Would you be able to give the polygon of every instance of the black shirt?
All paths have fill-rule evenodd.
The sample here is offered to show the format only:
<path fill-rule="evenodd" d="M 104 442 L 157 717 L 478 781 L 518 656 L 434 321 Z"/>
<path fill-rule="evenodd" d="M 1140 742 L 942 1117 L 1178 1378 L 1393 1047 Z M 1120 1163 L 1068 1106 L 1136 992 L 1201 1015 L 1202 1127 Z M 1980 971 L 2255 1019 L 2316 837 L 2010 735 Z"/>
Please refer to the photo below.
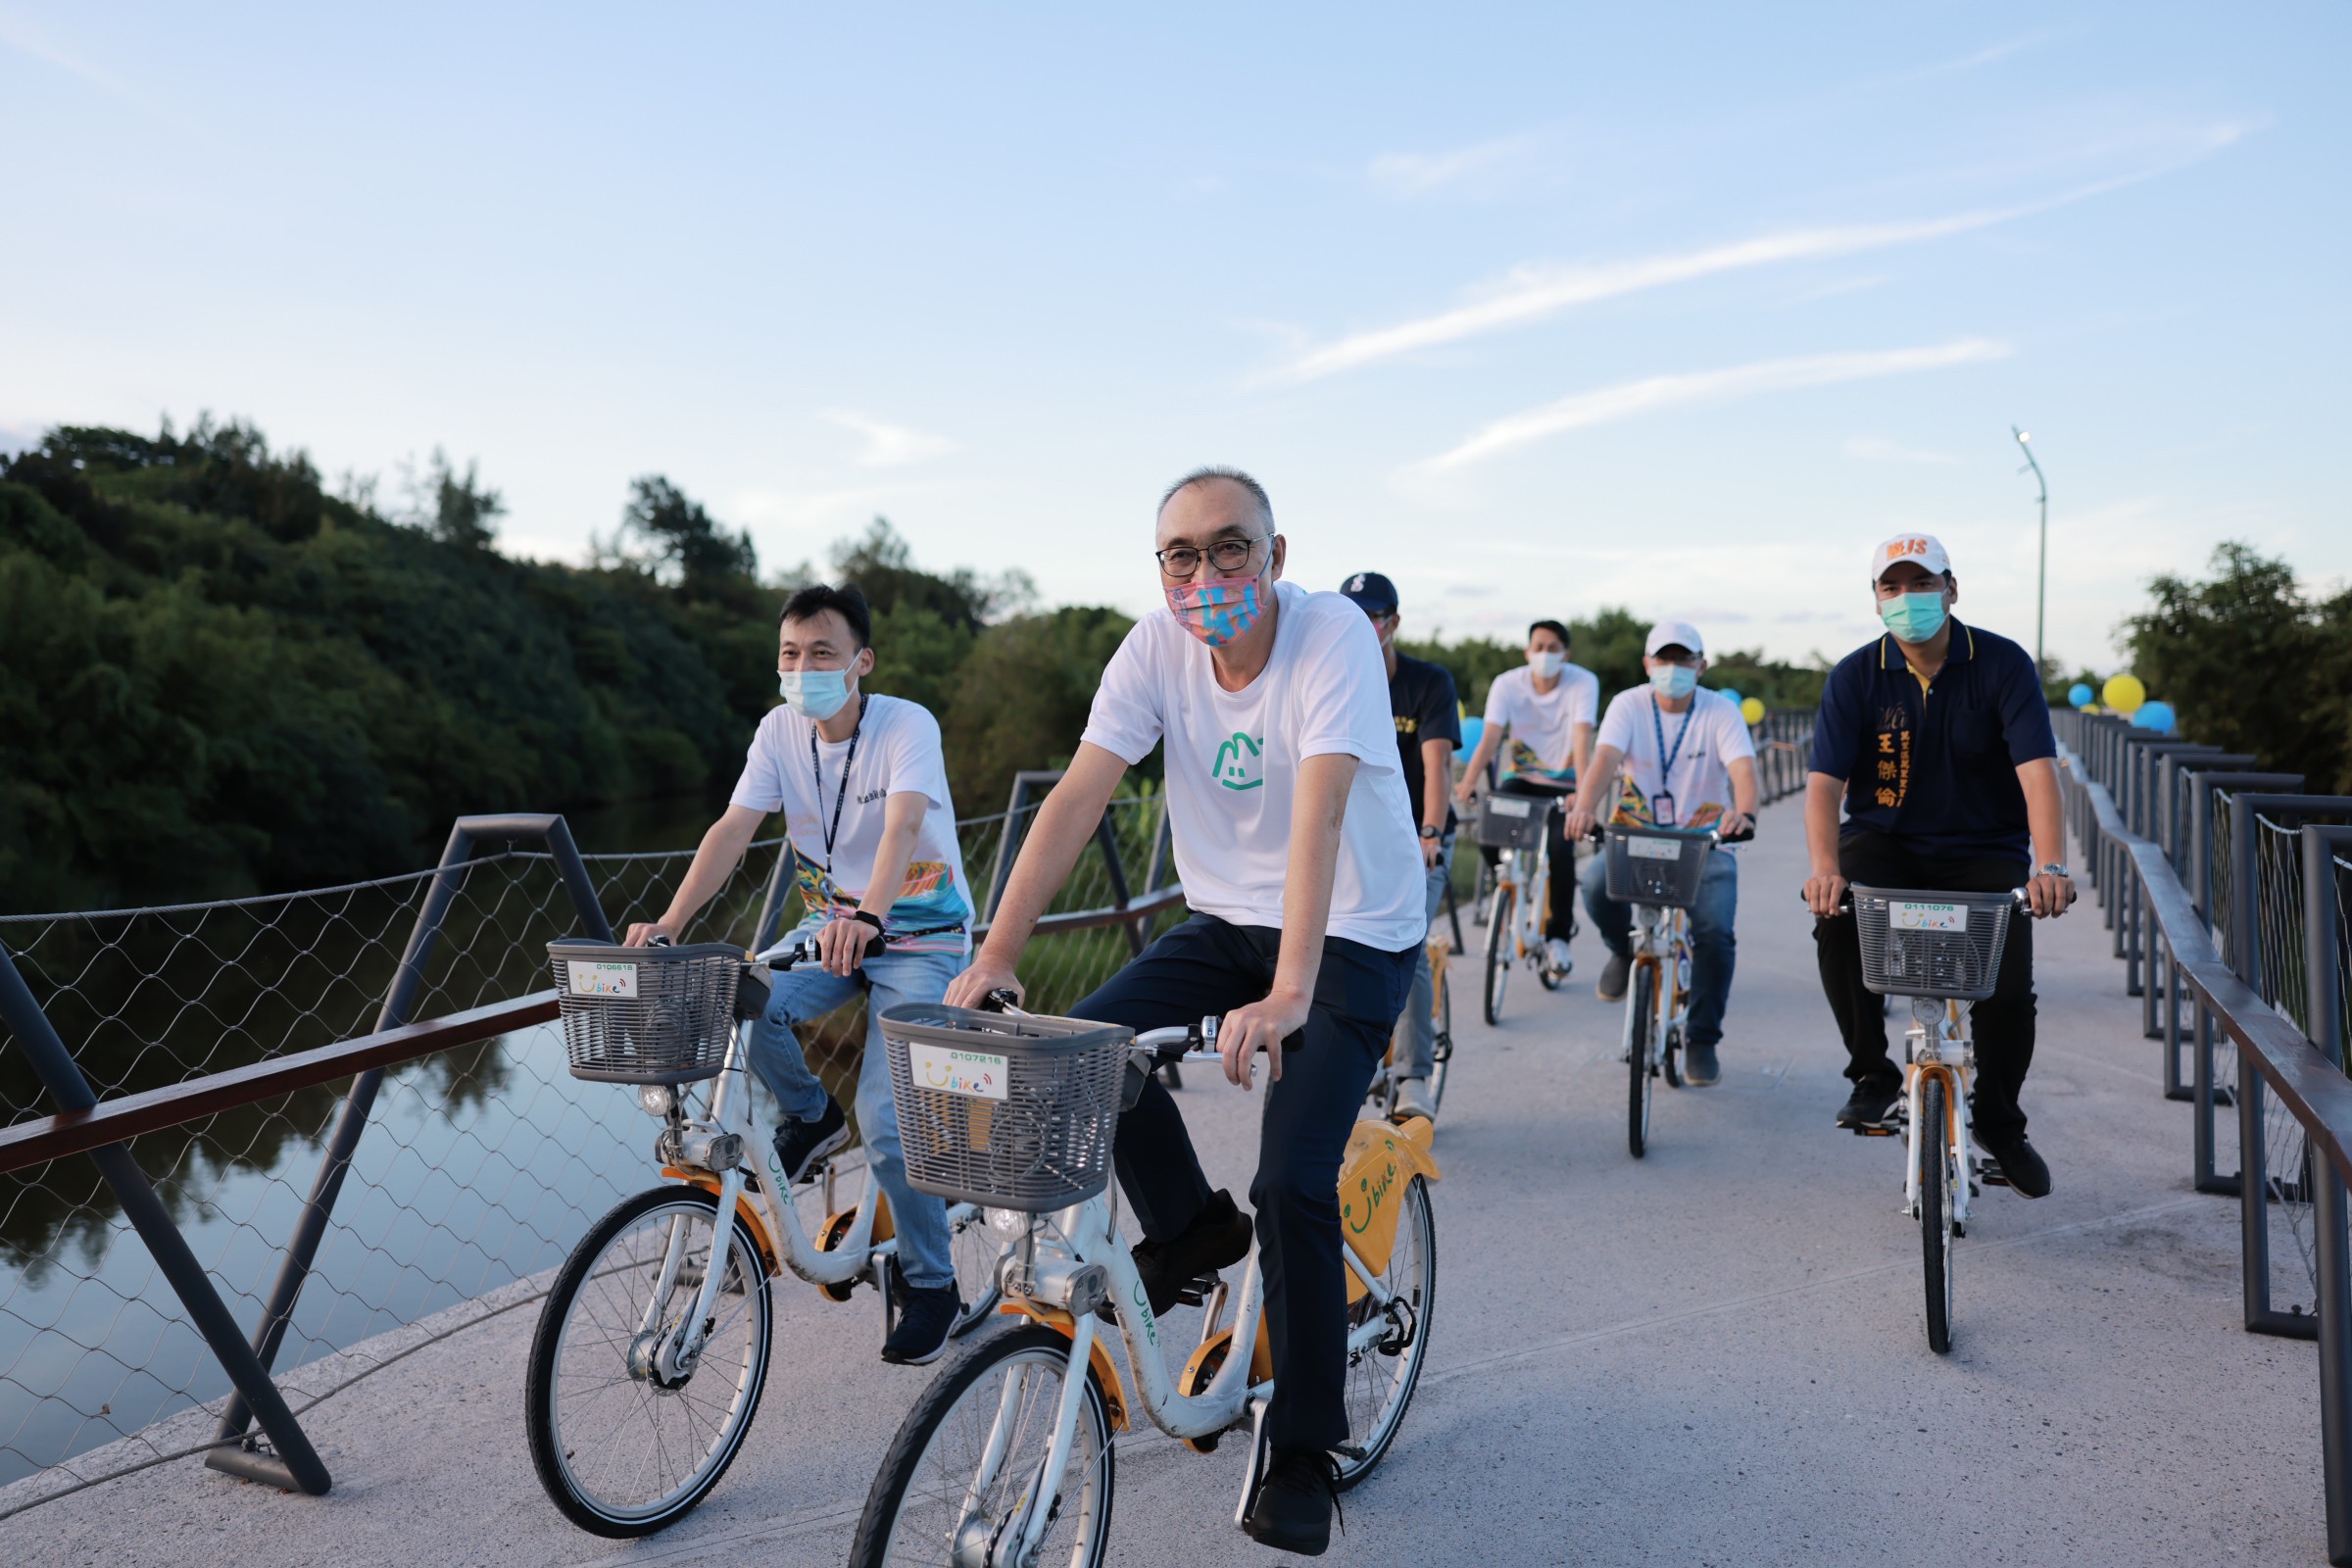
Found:
<path fill-rule="evenodd" d="M 1417 829 L 1425 820 L 1424 743 L 1438 738 L 1449 741 L 1458 751 L 1461 741 L 1456 690 L 1451 674 L 1442 665 L 1397 654 L 1395 672 L 1390 678 L 1390 691 L 1396 731 L 1402 780 L 1408 792 L 1408 812 Z M 1455 820 L 1449 804 L 1446 825 L 1449 831 Z"/>
<path fill-rule="evenodd" d="M 1925 691 L 1888 634 L 1848 656 L 1831 671 L 1814 729 L 1811 770 L 1846 781 L 1844 837 L 1869 828 L 1887 833 L 1912 850 L 1929 856 L 2007 856 L 2030 860 L 2032 848 L 2024 794 L 2015 769 L 2030 760 L 2055 757 L 2055 743 L 2046 700 L 2028 652 L 2008 639 L 1952 621 L 1946 662 Z"/>

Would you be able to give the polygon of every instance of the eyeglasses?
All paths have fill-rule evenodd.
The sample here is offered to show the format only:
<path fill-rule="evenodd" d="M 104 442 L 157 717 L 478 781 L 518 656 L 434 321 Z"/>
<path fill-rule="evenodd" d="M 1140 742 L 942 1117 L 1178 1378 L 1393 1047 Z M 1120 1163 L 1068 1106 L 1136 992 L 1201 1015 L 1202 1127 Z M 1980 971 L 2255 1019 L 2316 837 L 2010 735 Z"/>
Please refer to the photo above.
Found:
<path fill-rule="evenodd" d="M 1273 534 L 1244 539 L 1224 539 L 1213 542 L 1203 550 L 1189 546 L 1177 546 L 1153 552 L 1163 575 L 1172 580 L 1188 580 L 1197 574 L 1204 557 L 1217 572 L 1230 575 L 1241 571 L 1248 565 L 1258 543 L 1271 541 Z"/>

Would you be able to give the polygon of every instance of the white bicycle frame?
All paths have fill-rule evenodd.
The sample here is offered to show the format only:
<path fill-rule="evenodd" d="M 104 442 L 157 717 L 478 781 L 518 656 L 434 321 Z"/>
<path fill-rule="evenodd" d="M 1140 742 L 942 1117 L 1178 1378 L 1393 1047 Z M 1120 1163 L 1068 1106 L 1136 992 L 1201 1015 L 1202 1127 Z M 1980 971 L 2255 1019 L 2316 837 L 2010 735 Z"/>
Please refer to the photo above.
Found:
<path fill-rule="evenodd" d="M 1947 1095 L 1945 1139 L 1950 1174 L 1947 1183 L 1955 1227 L 1965 1223 L 1973 1181 L 1970 1158 L 1968 1092 L 1974 1069 L 1973 1043 L 1960 1030 L 1959 1004 L 1936 998 L 1913 998 L 1913 1022 L 1906 1036 L 1906 1158 L 1903 1213 L 1919 1218 L 1923 1147 L 1922 1105 L 1925 1081 L 1932 1069 L 1939 1068 L 1949 1074 L 1952 1092 Z"/>
<path fill-rule="evenodd" d="M 1022 1250 L 1015 1259 L 1032 1281 L 1068 1281 L 1080 1266 L 1097 1265 L 1106 1273 L 1138 1403 L 1155 1426 L 1178 1440 L 1204 1438 L 1250 1420 L 1253 1446 L 1234 1522 L 1241 1524 L 1255 1481 L 1260 1449 L 1255 1437 L 1274 1384 L 1248 1382 L 1263 1302 L 1259 1256 L 1254 1242 L 1241 1290 L 1227 1356 L 1207 1388 L 1193 1396 L 1181 1394 L 1167 1365 L 1158 1326 L 1128 1247 L 1116 1226 L 1107 1196 L 1100 1195 L 1077 1206 L 1033 1217 Z M 1062 1392 L 1047 1458 L 1021 1502 L 1020 1550 L 1007 1560 L 1032 1561 L 1052 1521 L 1046 1501 L 1059 1494 L 1071 1452 L 1098 1329 L 1094 1311 L 1075 1314 Z M 1348 1335 L 1350 1355 L 1376 1345 L 1390 1329 L 1388 1310 L 1394 1296 L 1343 1239 L 1343 1258 L 1380 1309 Z M 994 1482 L 1009 1444 L 1018 1393 L 1008 1380 L 980 1470 L 966 1494 L 966 1516 Z M 1214 1307 L 1203 1324 L 1203 1344 L 1220 1328 Z M 1185 1062 L 1218 1062 L 1214 1052 L 1192 1052 Z M 1027 1297 L 1047 1310 L 1064 1311 L 1062 1302 Z M 1018 1298 L 1007 1281 L 1007 1301 Z"/>
<path fill-rule="evenodd" d="M 1549 891 L 1548 837 L 1533 849 L 1511 849 L 1500 852 L 1496 868 L 1496 889 L 1510 888 L 1514 897 L 1511 929 L 1517 947 L 1511 959 L 1531 967 L 1541 962 L 1544 952 L 1542 931 L 1544 914 L 1537 901 Z M 1524 888 L 1521 884 L 1521 864 L 1525 861 Z"/>
<path fill-rule="evenodd" d="M 1688 978 L 1685 971 L 1690 960 L 1687 910 L 1662 906 L 1635 904 L 1633 907 L 1634 931 L 1632 954 L 1636 964 L 1643 957 L 1656 957 L 1661 980 L 1653 995 L 1654 1015 L 1649 1033 L 1649 1059 L 1652 1066 L 1664 1062 L 1664 1040 L 1670 1030 L 1687 1022 Z M 1630 1054 L 1635 1017 L 1632 1000 L 1634 988 L 1629 984 L 1624 1032 L 1625 1051 Z"/>

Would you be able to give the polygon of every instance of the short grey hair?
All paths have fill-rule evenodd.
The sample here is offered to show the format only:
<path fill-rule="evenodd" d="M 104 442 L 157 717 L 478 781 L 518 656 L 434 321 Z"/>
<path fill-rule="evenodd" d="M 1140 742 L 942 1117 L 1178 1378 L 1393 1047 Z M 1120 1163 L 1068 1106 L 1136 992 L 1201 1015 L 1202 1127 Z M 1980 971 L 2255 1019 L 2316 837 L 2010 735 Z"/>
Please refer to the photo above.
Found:
<path fill-rule="evenodd" d="M 1269 533 L 1276 529 L 1270 500 L 1264 488 L 1252 475 L 1237 467 L 1226 466 L 1205 466 L 1190 471 L 1169 485 L 1163 493 L 1155 510 L 1155 517 L 1179 492 L 1193 485 L 1210 480 L 1224 480 L 1243 488 L 1252 499 L 1263 524 Z"/>

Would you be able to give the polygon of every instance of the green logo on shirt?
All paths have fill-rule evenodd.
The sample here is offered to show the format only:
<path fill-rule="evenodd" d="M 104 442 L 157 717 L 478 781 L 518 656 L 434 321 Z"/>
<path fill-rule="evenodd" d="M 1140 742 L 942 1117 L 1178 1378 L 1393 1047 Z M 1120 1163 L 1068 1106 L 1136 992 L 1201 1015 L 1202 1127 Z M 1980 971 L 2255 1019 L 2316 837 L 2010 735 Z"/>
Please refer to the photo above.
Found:
<path fill-rule="evenodd" d="M 1230 739 L 1221 745 L 1212 766 L 1212 772 L 1218 783 L 1229 790 L 1242 791 L 1257 788 L 1264 782 L 1260 771 L 1261 744 L 1242 732 L 1235 732 Z"/>

